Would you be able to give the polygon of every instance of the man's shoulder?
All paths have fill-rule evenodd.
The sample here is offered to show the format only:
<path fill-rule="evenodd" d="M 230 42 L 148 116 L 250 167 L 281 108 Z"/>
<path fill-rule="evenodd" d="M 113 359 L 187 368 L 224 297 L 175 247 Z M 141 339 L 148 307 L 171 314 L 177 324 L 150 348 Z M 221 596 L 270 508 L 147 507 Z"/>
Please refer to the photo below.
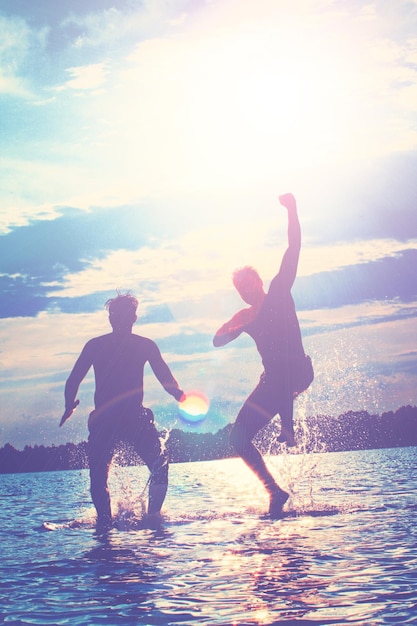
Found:
<path fill-rule="evenodd" d="M 128 340 L 133 342 L 145 344 L 154 344 L 156 345 L 154 341 L 147 337 L 134 333 L 129 333 L 119 337 L 113 332 L 101 335 L 91 338 L 86 344 L 103 343 L 110 342 L 115 340 L 124 341 Z"/>
<path fill-rule="evenodd" d="M 131 336 L 132 341 L 135 341 L 136 343 L 150 346 L 155 345 L 156 347 L 156 343 L 151 339 L 147 337 L 134 333 L 132 333 Z"/>
<path fill-rule="evenodd" d="M 91 339 L 85 344 L 85 349 L 94 351 L 101 348 L 112 347 L 115 343 L 120 343 L 125 346 L 130 345 L 142 351 L 151 351 L 154 349 L 158 349 L 156 343 L 151 339 L 144 336 L 133 333 L 124 336 L 124 338 L 116 337 L 114 333 L 110 333 L 98 336 Z"/>
<path fill-rule="evenodd" d="M 104 343 L 110 340 L 112 333 L 108 333 L 106 334 L 94 337 L 87 341 L 86 346 L 97 344 Z"/>
<path fill-rule="evenodd" d="M 83 351 L 84 353 L 88 352 L 94 352 L 109 341 L 109 335 L 107 334 L 108 335 L 103 335 L 94 337 L 88 340 L 84 346 Z"/>
<path fill-rule="evenodd" d="M 159 349 L 156 343 L 151 339 L 147 337 L 133 333 L 132 333 L 130 337 L 131 344 L 138 353 L 140 352 L 145 358 L 151 358 L 159 352 Z"/>
<path fill-rule="evenodd" d="M 270 283 L 268 290 L 266 294 L 266 300 L 271 297 L 276 297 L 277 295 L 282 298 L 291 297 L 291 285 L 288 284 L 283 273 L 280 272 L 274 276 Z"/>

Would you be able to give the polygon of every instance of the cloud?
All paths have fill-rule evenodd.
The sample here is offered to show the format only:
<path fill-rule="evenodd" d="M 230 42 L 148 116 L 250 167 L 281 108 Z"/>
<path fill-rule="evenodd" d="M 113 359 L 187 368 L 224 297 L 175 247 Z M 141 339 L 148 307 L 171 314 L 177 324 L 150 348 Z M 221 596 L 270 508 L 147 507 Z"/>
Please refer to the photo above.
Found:
<path fill-rule="evenodd" d="M 405 250 L 394 257 L 387 257 L 371 262 L 350 266 L 331 272 L 325 272 L 307 277 L 299 277 L 294 285 L 293 292 L 299 310 L 305 310 L 323 308 L 336 308 L 347 305 L 358 304 L 368 301 L 375 300 L 380 301 L 397 299 L 403 302 L 417 301 L 417 275 L 415 271 L 417 264 L 417 249 Z"/>
<path fill-rule="evenodd" d="M 141 298 L 148 321 L 155 319 L 187 319 L 191 325 L 209 315 L 216 321 L 238 306 L 230 281 L 231 271 L 249 262 L 258 267 L 262 276 L 271 278 L 279 256 L 285 248 L 285 237 L 279 224 L 274 224 L 273 231 L 282 234 L 271 236 L 271 220 L 252 221 L 249 217 L 245 226 L 241 224 L 238 240 L 232 225 L 219 236 L 212 226 L 197 229 L 190 224 L 184 232 L 182 219 L 176 211 L 174 221 L 167 220 L 166 210 L 153 210 L 145 207 L 117 207 L 86 212 L 74 209 L 60 209 L 61 214 L 55 219 L 40 220 L 14 229 L 3 236 L 0 256 L 2 273 L 0 280 L 4 296 L 0 309 L 1 316 L 35 315 L 42 310 L 90 312 L 101 308 L 103 302 L 113 295 L 116 288 L 133 290 Z M 417 289 L 414 269 L 417 259 L 417 250 L 411 246 L 407 251 L 397 242 L 380 240 L 348 247 L 347 251 L 338 247 L 305 249 L 306 260 L 302 262 L 293 292 L 299 310 L 335 308 L 371 300 L 397 300 L 407 302 L 416 299 Z M 222 302 L 210 294 L 224 293 Z M 303 263 L 310 273 L 303 276 Z"/>
<path fill-rule="evenodd" d="M 354 160 L 372 147 L 373 154 L 381 152 L 381 133 L 370 142 L 366 133 L 373 123 L 368 116 L 372 106 L 364 112 L 361 108 L 365 100 L 363 88 L 373 96 L 380 93 L 379 84 L 371 94 L 370 78 L 374 73 L 374 64 L 384 62 L 360 57 L 366 42 L 363 32 L 358 45 L 352 16 L 340 42 L 336 41 L 327 28 L 327 12 L 310 13 L 302 25 L 287 21 L 289 12 L 284 11 L 284 20 L 270 2 L 241 8 L 230 2 L 217 15 L 215 6 L 199 7 L 189 24 L 184 24 L 175 37 L 167 36 L 167 20 L 161 18 L 191 8 L 180 3 L 155 3 L 135 12 L 112 9 L 74 13 L 66 25 L 76 24 L 87 33 L 82 49 L 90 48 L 86 41 L 122 39 L 126 28 L 132 28 L 132 38 L 123 50 L 110 48 L 92 57 L 68 52 L 69 68 L 76 73 L 71 86 L 89 88 L 104 79 L 95 72 L 106 63 L 107 92 L 81 107 L 67 101 L 55 103 L 56 112 L 65 106 L 69 133 L 65 142 L 68 155 L 79 161 L 81 151 L 87 166 L 100 171 L 101 182 L 94 176 L 94 184 L 104 190 L 112 180 L 113 189 L 141 189 L 144 194 L 206 192 L 210 189 L 259 185 L 279 172 L 283 180 L 293 178 L 296 171 L 301 178 L 315 162 L 324 170 L 328 165 L 329 154 L 337 165 L 346 158 Z M 155 14 L 156 30 L 138 28 L 136 21 L 145 20 L 148 13 Z M 82 128 L 72 123 L 72 115 L 82 116 Z M 408 123 L 403 134 L 410 139 L 413 123 Z M 366 71 L 358 89 L 357 77 Z M 355 42 L 355 53 L 352 57 L 351 37 Z M 230 19 L 223 24 L 223 10 Z M 64 84 L 63 68 L 58 85 Z M 93 78 L 85 76 L 95 67 Z M 256 15 L 250 30 L 247 26 Z M 298 16 L 299 4 L 293 12 Z"/>
<path fill-rule="evenodd" d="M 398 51 L 371 56 L 375 41 L 387 39 L 375 30 L 357 29 L 357 5 L 339 15 L 328 3 L 293 3 L 245 3 L 199 4 L 195 10 L 191 2 L 146 3 L 134 11 L 126 2 L 116 9 L 109 3 L 101 2 L 99 11 L 96 4 L 73 4 L 62 12 L 55 7 L 49 35 L 62 40 L 59 56 L 51 45 L 32 54 L 33 62 L 45 68 L 29 75 L 39 88 L 33 103 L 50 103 L 35 107 L 38 114 L 13 111 L 9 143 L 16 146 L 16 155 L 36 164 L 38 176 L 23 175 L 17 164 L 9 179 L 19 181 L 11 190 L 15 197 L 21 194 L 33 206 L 52 196 L 51 179 L 56 202 L 80 207 L 77 192 L 93 205 L 101 204 L 111 195 L 115 204 L 132 202 L 139 197 L 212 197 L 245 190 L 257 191 L 273 184 L 298 187 L 308 198 L 325 193 L 335 202 L 340 173 L 361 170 L 367 158 L 416 145 L 413 120 L 398 109 L 398 96 L 405 79 L 412 90 L 413 71 L 408 64 L 414 53 L 411 37 L 400 51 L 396 40 L 390 43 Z M 353 228 L 347 217 L 351 204 L 345 200 L 342 212 L 338 204 L 328 208 L 339 211 L 338 226 L 330 226 L 329 236 L 341 236 Z M 67 87 L 50 99 L 51 92 L 39 86 L 41 81 Z M 16 143 L 17 133 L 30 114 L 31 130 Z M 392 94 L 389 104 L 380 106 L 381 85 Z M 189 17 L 172 31 L 171 18 L 186 13 Z M 78 49 L 72 46 L 82 30 L 86 39 Z M 408 91 L 404 101 L 414 111 L 412 93 Z M 58 28 L 55 12 L 59 12 L 63 29 Z M 14 212 L 26 209 L 13 201 Z M 321 232 L 326 232 L 322 221 L 316 220 Z M 93 43 L 108 42 L 106 50 Z M 65 22 L 62 13 L 73 11 Z M 113 46 L 116 37 L 124 47 Z M 40 174 L 39 162 L 45 163 L 44 171 Z M 68 82 L 68 68 L 74 74 Z M 127 28 L 132 36 L 125 38 Z"/>
<path fill-rule="evenodd" d="M 72 35 L 73 40 L 72 44 L 75 49 L 82 50 L 104 47 L 108 49 L 117 46 L 124 48 L 139 38 L 157 36 L 182 24 L 188 8 L 193 9 L 193 4 L 187 0 L 168 1 L 164 0 L 151 0 L 136 6 L 127 1 L 119 3 L 117 9 L 112 2 L 102 3 L 98 10 L 94 10 L 94 5 L 85 5 L 83 11 L 73 12 L 65 17 L 61 24 L 62 29 Z"/>
<path fill-rule="evenodd" d="M 84 66 L 67 68 L 66 72 L 72 77 L 61 88 L 67 88 L 75 90 L 89 90 L 96 89 L 106 83 L 107 68 L 105 63 L 97 63 Z"/>
<path fill-rule="evenodd" d="M 34 64 L 35 49 L 38 56 L 44 45 L 46 32 L 45 29 L 37 31 L 31 30 L 25 20 L 15 17 L 0 15 L 0 94 L 20 98 L 28 98 L 31 94 L 30 84 L 27 78 L 28 74 L 28 66 L 33 68 Z"/>
<path fill-rule="evenodd" d="M 29 93 L 22 79 L 13 75 L 9 75 L 3 71 L 0 71 L 0 93 L 5 94 L 24 97 L 28 97 Z"/>
<path fill-rule="evenodd" d="M 92 7 L 86 6 L 87 13 L 77 13 L 73 12 L 62 21 L 62 28 L 70 32 L 73 38 L 72 45 L 76 48 L 80 48 L 92 46 L 106 45 L 115 40 L 117 41 L 127 34 L 129 21 L 124 11 L 112 7 L 97 11 L 91 11 Z"/>
<path fill-rule="evenodd" d="M 146 217 L 140 209 L 119 208 L 109 212 L 86 213 L 81 211 L 69 211 L 55 220 L 46 220 L 19 227 L 2 236 L 1 259 L 3 297 L 0 306 L 2 316 L 34 315 L 48 306 L 47 298 L 50 294 L 60 290 L 65 276 L 71 272 L 78 272 L 87 267 L 96 259 L 104 257 L 112 248 L 127 247 L 137 247 L 145 242 L 150 233 L 146 234 Z"/>
<path fill-rule="evenodd" d="M 139 2 L 102 0 L 24 3 L 3 0 L 0 22 L 0 49 L 3 155 L 1 160 L 0 319 L 3 433 L 15 421 L 14 435 L 22 440 L 52 429 L 52 438 L 80 435 L 78 416 L 66 432 L 54 428 L 52 414 L 61 412 L 63 380 L 86 339 L 109 330 L 104 303 L 117 287 L 134 291 L 141 301 L 137 331 L 156 339 L 183 384 L 206 390 L 230 419 L 260 374 L 260 360 L 250 339 L 242 337 L 230 347 L 215 351 L 210 344 L 213 333 L 241 304 L 229 277 L 234 268 L 249 263 L 257 267 L 267 283 L 278 268 L 286 243 L 286 217 L 277 206 L 277 193 L 293 189 L 299 202 L 304 244 L 294 292 L 307 348 L 314 356 L 317 372 L 314 388 L 303 400 L 303 410 L 341 412 L 357 405 L 396 408 L 415 394 L 415 359 L 409 340 L 415 335 L 417 210 L 415 110 L 417 106 L 415 7 L 406 2 L 343 5 L 321 0 L 193 2 L 186 0 Z M 159 407 L 168 406 L 164 393 L 150 375 L 148 400 Z M 91 405 L 92 379 L 81 390 L 83 410 Z"/>
<path fill-rule="evenodd" d="M 358 158 L 354 168 L 337 167 L 326 172 L 329 176 L 325 182 L 321 181 L 322 173 L 313 166 L 309 176 L 293 184 L 295 188 L 301 187 L 298 195 L 304 242 L 312 246 L 348 244 L 356 251 L 362 245 L 365 255 L 376 239 L 390 247 L 392 240 L 407 242 L 417 238 L 417 183 L 415 173 L 417 166 L 417 157 L 415 151 L 407 151 L 379 157 L 370 160 Z"/>
<path fill-rule="evenodd" d="M 2 243 L 0 256 L 4 282 L 7 276 L 11 285 L 22 291 L 31 286 L 37 288 L 44 294 L 62 287 L 63 277 L 72 272 L 79 272 L 90 265 L 96 260 L 105 257 L 112 249 L 127 248 L 137 249 L 148 242 L 155 230 L 149 226 L 153 218 L 145 209 L 138 207 L 117 207 L 110 210 L 103 209 L 92 212 L 85 212 L 74 209 L 61 209 L 61 215 L 55 219 L 40 220 L 17 228 L 1 236 Z"/>
<path fill-rule="evenodd" d="M 413 173 L 417 167 L 417 157 L 416 152 L 396 154 L 375 161 L 367 166 L 360 176 L 355 188 L 351 189 L 349 194 L 352 199 L 352 221 L 349 231 L 350 236 L 375 237 L 394 237 L 404 241 L 417 237 L 417 182 Z"/>

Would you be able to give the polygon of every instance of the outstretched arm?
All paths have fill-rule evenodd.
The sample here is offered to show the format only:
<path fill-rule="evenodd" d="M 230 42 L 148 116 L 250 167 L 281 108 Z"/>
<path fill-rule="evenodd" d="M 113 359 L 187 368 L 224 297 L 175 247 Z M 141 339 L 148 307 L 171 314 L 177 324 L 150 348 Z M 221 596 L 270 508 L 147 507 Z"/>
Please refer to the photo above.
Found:
<path fill-rule="evenodd" d="M 282 260 L 279 272 L 276 278 L 285 283 L 288 289 L 292 288 L 297 272 L 298 263 L 301 246 L 301 230 L 297 212 L 296 200 L 291 193 L 279 196 L 280 203 L 288 210 L 288 247 Z"/>
<path fill-rule="evenodd" d="M 218 347 L 223 346 L 237 338 L 244 330 L 245 326 L 255 318 L 255 311 L 251 308 L 246 308 L 235 314 L 231 319 L 221 326 L 219 330 L 216 333 L 213 339 L 213 346 Z"/>

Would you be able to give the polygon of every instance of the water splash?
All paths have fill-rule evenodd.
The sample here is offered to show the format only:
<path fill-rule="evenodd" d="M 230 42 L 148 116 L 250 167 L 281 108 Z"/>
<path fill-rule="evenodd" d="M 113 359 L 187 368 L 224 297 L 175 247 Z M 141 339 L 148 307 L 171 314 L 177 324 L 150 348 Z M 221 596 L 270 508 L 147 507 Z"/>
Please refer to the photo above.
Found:
<path fill-rule="evenodd" d="M 129 528 L 142 523 L 147 515 L 147 501 L 149 485 L 154 474 L 168 463 L 167 445 L 170 434 L 170 429 L 164 429 L 159 435 L 161 446 L 161 456 L 157 460 L 154 467 L 149 471 L 138 456 L 128 444 L 124 445 L 119 448 L 113 457 L 111 469 L 111 490 L 115 495 L 111 495 L 112 509 L 112 516 L 118 528 Z M 126 466 L 130 466 L 130 472 L 126 472 Z M 161 458 L 163 458 L 163 462 L 161 466 Z"/>

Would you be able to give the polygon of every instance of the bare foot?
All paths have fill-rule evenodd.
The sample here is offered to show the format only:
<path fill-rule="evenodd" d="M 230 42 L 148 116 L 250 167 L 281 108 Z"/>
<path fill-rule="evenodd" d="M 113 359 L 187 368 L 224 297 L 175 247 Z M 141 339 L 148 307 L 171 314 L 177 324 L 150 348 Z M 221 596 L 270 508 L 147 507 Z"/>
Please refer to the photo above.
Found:
<path fill-rule="evenodd" d="M 150 513 L 143 515 L 142 522 L 144 526 L 144 527 L 153 530 L 158 530 L 163 524 L 163 518 L 161 514 L 159 513 Z"/>
<path fill-rule="evenodd" d="M 106 516 L 99 516 L 97 517 L 96 526 L 96 533 L 100 535 L 105 534 L 110 531 L 113 527 L 113 520 L 110 518 Z"/>
<path fill-rule="evenodd" d="M 284 515 L 283 511 L 283 507 L 289 498 L 289 494 L 284 491 L 280 489 L 280 490 L 271 495 L 270 499 L 269 516 L 273 519 L 281 519 Z"/>

